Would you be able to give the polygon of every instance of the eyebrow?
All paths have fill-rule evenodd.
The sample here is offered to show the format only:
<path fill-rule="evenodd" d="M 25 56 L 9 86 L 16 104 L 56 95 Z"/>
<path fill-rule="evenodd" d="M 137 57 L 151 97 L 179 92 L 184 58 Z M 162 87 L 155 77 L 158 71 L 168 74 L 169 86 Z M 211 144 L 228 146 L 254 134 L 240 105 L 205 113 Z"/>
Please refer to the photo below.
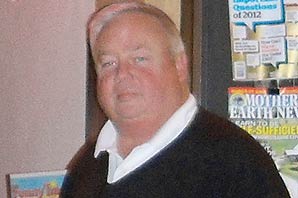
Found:
<path fill-rule="evenodd" d="M 151 48 L 148 47 L 143 44 L 141 44 L 137 46 L 130 49 L 128 49 L 128 50 L 133 52 L 141 50 L 151 51 Z"/>
<path fill-rule="evenodd" d="M 151 51 L 151 48 L 146 47 L 145 44 L 140 44 L 135 47 L 128 48 L 127 51 L 131 52 L 135 52 L 139 50 L 142 50 L 143 49 L 147 51 Z M 113 54 L 108 52 L 108 51 L 98 49 L 95 54 L 96 54 L 97 57 L 105 55 L 109 55 Z"/>
<path fill-rule="evenodd" d="M 100 50 L 98 49 L 95 54 L 98 56 L 107 55 L 108 55 L 108 53 L 102 50 Z"/>

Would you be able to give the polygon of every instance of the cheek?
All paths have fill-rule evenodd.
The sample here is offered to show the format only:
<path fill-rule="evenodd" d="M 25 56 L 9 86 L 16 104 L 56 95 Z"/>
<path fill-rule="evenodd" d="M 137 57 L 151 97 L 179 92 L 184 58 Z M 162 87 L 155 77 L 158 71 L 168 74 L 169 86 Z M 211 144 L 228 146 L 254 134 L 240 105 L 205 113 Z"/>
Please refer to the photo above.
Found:
<path fill-rule="evenodd" d="M 152 98 L 152 97 L 157 98 L 163 97 L 160 95 L 163 95 L 165 90 L 164 82 L 163 78 L 158 75 L 150 75 L 145 77 L 143 75 L 141 86 L 141 90 L 143 91 L 145 96 Z"/>
<path fill-rule="evenodd" d="M 151 96 L 155 98 L 154 100 L 157 101 L 161 101 L 171 96 L 174 97 L 180 89 L 180 85 L 177 74 L 170 69 L 169 70 L 164 72 L 157 76 L 154 76 L 154 78 L 150 78 L 146 80 L 146 84 L 147 86 L 146 90 Z"/>
<path fill-rule="evenodd" d="M 102 79 L 98 79 L 96 85 L 97 95 L 99 102 L 103 107 L 104 108 L 109 104 L 113 97 L 112 96 L 112 81 L 108 79 L 104 78 Z"/>

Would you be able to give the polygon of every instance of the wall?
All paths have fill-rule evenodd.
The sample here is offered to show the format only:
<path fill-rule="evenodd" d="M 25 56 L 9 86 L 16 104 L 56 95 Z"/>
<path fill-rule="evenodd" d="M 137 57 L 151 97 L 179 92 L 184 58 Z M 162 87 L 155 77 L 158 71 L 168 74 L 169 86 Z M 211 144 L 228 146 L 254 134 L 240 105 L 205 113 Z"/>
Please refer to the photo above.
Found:
<path fill-rule="evenodd" d="M 85 26 L 88 16 L 94 9 L 94 1 L 66 0 L 62 1 L 56 0 L 6 0 L 0 2 L 0 26 L 1 30 L 0 43 L 0 92 L 0 134 L 0 197 L 5 197 L 6 192 L 5 181 L 5 174 L 9 173 L 33 171 L 63 169 L 84 140 L 85 130 L 85 103 L 86 57 Z"/>
<path fill-rule="evenodd" d="M 177 26 L 179 30 L 180 27 L 180 23 L 181 9 L 181 0 L 161 0 L 144 0 L 145 2 L 153 5 L 161 9 L 168 14 L 175 23 Z"/>

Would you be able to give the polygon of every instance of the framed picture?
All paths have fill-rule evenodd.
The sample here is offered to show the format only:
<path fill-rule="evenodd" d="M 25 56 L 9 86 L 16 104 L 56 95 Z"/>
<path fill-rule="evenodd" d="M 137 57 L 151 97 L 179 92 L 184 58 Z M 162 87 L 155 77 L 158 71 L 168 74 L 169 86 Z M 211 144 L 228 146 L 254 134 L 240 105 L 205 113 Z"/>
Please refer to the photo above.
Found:
<path fill-rule="evenodd" d="M 7 174 L 7 190 L 8 198 L 17 198 L 34 197 L 38 198 L 42 197 L 44 198 L 48 197 L 53 198 L 58 198 L 64 177 L 66 173 L 66 170 L 55 170 L 57 171 L 53 171 L 33 172 L 29 173 Z"/>

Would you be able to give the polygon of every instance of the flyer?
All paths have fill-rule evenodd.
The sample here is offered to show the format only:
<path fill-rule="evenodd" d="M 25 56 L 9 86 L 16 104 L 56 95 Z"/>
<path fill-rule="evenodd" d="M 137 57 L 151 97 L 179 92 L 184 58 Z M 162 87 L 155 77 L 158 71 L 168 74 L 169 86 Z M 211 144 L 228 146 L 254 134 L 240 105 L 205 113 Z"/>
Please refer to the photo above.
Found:
<path fill-rule="evenodd" d="M 230 29 L 233 75 L 233 80 L 238 81 L 249 81 L 298 78 L 298 5 L 298 0 L 229 0 L 229 7 Z"/>
<path fill-rule="evenodd" d="M 228 103 L 229 119 L 234 123 L 245 130 L 259 142 L 273 159 L 280 173 L 292 196 L 293 197 L 298 197 L 298 87 L 285 87 L 271 90 L 266 88 L 246 87 L 229 87 L 229 103 Z"/>

